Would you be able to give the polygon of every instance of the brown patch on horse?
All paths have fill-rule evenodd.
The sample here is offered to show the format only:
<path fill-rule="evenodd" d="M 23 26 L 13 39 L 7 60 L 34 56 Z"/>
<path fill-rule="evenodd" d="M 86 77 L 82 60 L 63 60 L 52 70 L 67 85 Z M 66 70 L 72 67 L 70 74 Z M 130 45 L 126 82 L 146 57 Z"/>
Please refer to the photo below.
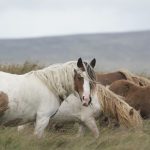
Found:
<path fill-rule="evenodd" d="M 105 85 L 103 86 L 109 85 L 118 80 L 120 80 L 125 79 L 126 81 L 126 76 L 122 73 L 118 71 L 116 72 L 102 74 L 100 73 L 96 73 L 96 77 L 97 81 L 101 83 L 103 85 Z"/>
<path fill-rule="evenodd" d="M 142 87 L 135 84 L 129 81 L 125 80 L 120 80 L 115 82 L 110 85 L 109 89 L 115 93 L 124 97 L 126 98 L 124 100 L 131 106 L 137 110 L 140 110 L 140 113 L 142 117 L 146 119 L 146 118 L 150 118 L 150 93 L 149 95 L 150 91 L 150 86 Z"/>
<path fill-rule="evenodd" d="M 8 108 L 8 95 L 6 93 L 2 92 L 0 92 L 0 116 L 3 115 L 4 111 L 6 111 Z"/>
<path fill-rule="evenodd" d="M 84 93 L 83 92 L 83 88 L 84 78 L 80 76 L 82 75 L 78 74 L 76 70 L 74 70 L 75 72 L 74 81 L 75 79 L 74 86 L 75 90 L 80 94 Z"/>

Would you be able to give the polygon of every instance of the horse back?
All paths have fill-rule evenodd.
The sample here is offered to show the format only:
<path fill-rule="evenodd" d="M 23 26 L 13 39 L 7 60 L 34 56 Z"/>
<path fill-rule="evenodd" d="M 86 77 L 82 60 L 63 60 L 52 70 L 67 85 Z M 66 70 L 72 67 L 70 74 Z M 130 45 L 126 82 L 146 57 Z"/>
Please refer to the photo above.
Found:
<path fill-rule="evenodd" d="M 117 72 L 109 73 L 102 74 L 100 73 L 96 73 L 97 81 L 101 83 L 101 84 L 105 86 L 108 85 L 112 84 L 114 81 L 125 79 L 126 81 L 126 78 L 124 74 L 118 71 Z"/>

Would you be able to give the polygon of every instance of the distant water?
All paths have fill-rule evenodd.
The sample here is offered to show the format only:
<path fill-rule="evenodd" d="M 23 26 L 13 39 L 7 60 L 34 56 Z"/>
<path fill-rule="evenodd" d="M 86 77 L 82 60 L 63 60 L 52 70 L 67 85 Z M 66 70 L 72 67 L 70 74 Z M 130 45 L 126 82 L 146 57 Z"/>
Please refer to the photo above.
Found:
<path fill-rule="evenodd" d="M 97 60 L 97 70 L 107 71 L 116 70 L 120 68 L 126 68 L 131 70 L 135 72 L 139 72 L 150 73 L 150 31 L 142 31 L 140 32 L 121 33 L 111 34 L 88 34 L 67 36 L 47 37 L 27 39 L 8 39 L 0 40 L 0 63 L 22 63 L 28 60 L 33 62 L 37 62 L 48 65 L 49 64 L 69 61 L 70 60 L 77 60 L 80 56 L 84 59 L 91 60 L 94 56 Z"/>

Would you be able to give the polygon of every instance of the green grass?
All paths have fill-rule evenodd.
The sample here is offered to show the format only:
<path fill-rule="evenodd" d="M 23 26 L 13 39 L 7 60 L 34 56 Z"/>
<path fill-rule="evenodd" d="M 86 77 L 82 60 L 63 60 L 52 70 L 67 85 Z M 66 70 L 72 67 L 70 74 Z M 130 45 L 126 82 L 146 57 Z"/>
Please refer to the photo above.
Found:
<path fill-rule="evenodd" d="M 134 150 L 132 149 L 141 150 L 148 150 L 150 146 L 150 121 L 145 121 L 143 131 L 136 131 L 118 128 L 116 129 L 106 128 L 108 127 L 99 128 L 100 130 L 100 137 L 97 139 L 94 138 L 88 130 L 85 135 L 85 136 L 78 138 L 76 136 L 77 126 L 69 126 L 71 127 L 63 132 L 60 132 L 52 130 L 46 131 L 45 136 L 45 137 L 41 139 L 37 139 L 33 134 L 33 129 L 29 128 L 24 131 L 20 133 L 16 132 L 16 128 L 0 128 L 0 150 L 100 150 L 98 149 L 107 150 Z"/>

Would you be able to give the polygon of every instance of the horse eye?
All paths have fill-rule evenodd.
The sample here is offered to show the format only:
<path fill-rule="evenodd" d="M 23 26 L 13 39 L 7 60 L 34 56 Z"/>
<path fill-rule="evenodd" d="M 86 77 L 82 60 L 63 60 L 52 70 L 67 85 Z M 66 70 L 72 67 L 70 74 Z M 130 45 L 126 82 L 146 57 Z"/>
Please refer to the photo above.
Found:
<path fill-rule="evenodd" d="M 82 80 L 83 78 L 84 77 L 78 76 L 78 80 Z"/>

